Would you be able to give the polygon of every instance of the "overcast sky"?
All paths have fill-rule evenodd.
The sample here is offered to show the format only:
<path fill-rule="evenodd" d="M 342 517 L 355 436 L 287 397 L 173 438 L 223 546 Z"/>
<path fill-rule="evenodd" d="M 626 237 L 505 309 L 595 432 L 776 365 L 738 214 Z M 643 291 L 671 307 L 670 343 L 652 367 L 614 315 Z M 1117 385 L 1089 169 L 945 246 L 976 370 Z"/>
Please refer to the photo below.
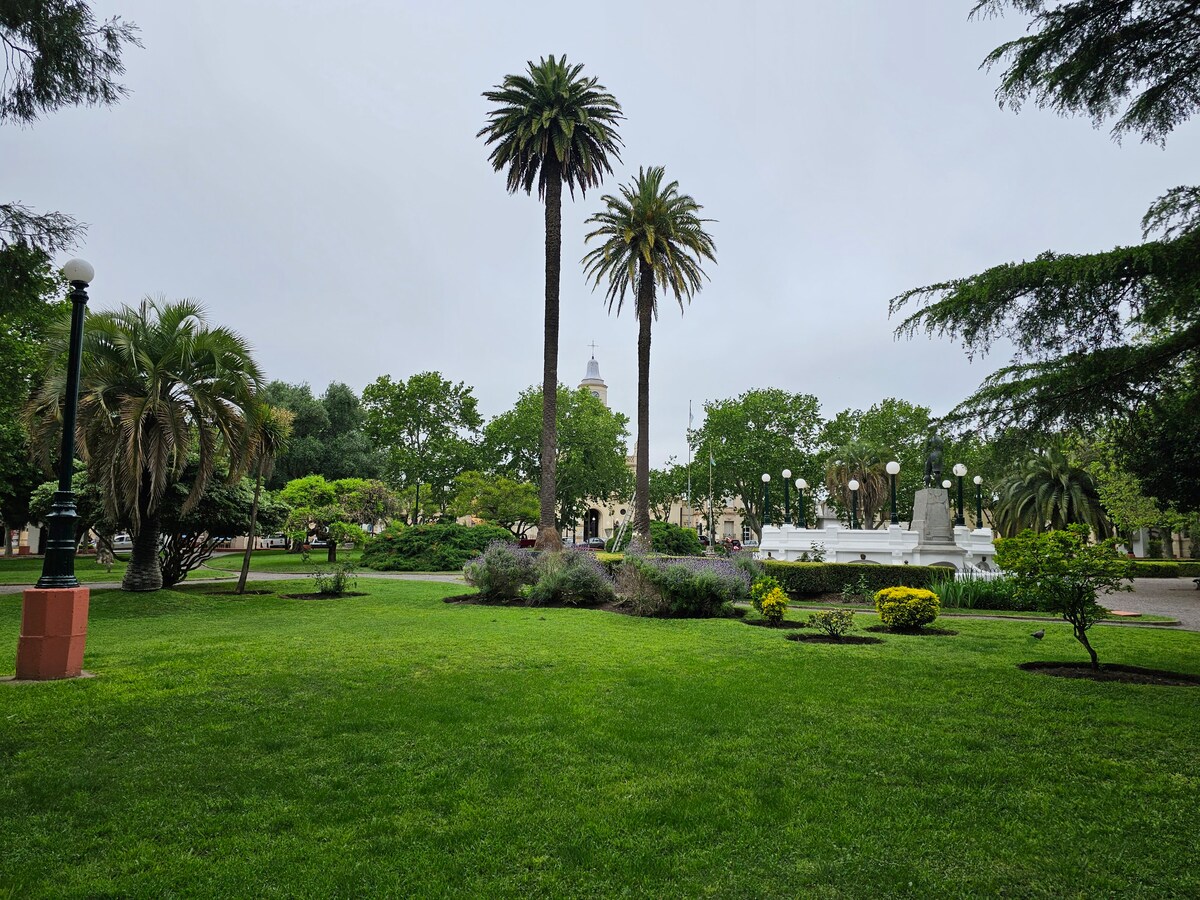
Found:
<path fill-rule="evenodd" d="M 0 198 L 65 211 L 91 226 L 79 254 L 94 263 L 93 307 L 114 307 L 149 294 L 200 299 L 214 320 L 246 335 L 270 378 L 309 382 L 318 395 L 332 379 L 360 389 L 384 373 L 398 380 L 428 369 L 473 386 L 485 416 L 501 413 L 542 373 L 543 212 L 535 197 L 508 194 L 476 133 L 485 123 L 484 91 L 543 55 L 564 52 L 609 89 L 623 106 L 624 159 L 600 192 L 564 199 L 560 380 L 575 386 L 583 376 L 593 339 L 612 406 L 635 417 L 636 323 L 629 310 L 614 318 L 582 278 L 584 220 L 642 165 L 660 165 L 712 216 L 718 263 L 684 315 L 669 300 L 654 331 L 651 378 L 651 463 L 685 455 L 688 400 L 700 425 L 702 402 L 765 386 L 817 395 L 827 416 L 894 396 L 946 412 L 1007 359 L 1004 352 L 972 363 L 949 341 L 894 340 L 887 301 L 903 290 L 1046 251 L 1093 251 L 1138 241 L 1140 217 L 1153 199 L 1172 186 L 1194 182 L 1200 139 L 1195 122 L 1180 128 L 1164 150 L 1130 141 L 1118 146 L 1084 119 L 998 109 L 993 95 L 999 76 L 977 68 L 989 49 L 1024 32 L 1022 17 L 968 22 L 971 0 L 573 4 L 262 0 L 104 0 L 92 4 L 99 16 L 120 15 L 139 24 L 145 48 L 126 51 L 128 98 L 114 108 L 63 110 L 26 129 L 0 129 Z"/>

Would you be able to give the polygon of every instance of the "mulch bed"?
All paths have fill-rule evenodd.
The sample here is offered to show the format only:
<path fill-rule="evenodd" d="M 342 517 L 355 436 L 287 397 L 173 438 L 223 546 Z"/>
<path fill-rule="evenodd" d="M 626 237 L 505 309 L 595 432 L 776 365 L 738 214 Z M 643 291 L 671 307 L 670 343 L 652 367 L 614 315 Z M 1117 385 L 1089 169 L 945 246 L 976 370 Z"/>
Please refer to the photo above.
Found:
<path fill-rule="evenodd" d="M 279 595 L 288 599 L 313 600 L 335 600 L 353 597 L 367 596 L 368 594 L 364 592 L 345 592 L 338 594 L 307 593 L 301 594 L 293 594 Z"/>
<path fill-rule="evenodd" d="M 924 627 L 913 629 L 899 629 L 891 628 L 881 625 L 867 626 L 864 630 L 875 633 L 921 636 L 953 636 L 959 633 L 953 630 L 937 627 Z"/>
<path fill-rule="evenodd" d="M 791 641 L 811 643 L 857 645 L 872 644 L 879 644 L 885 642 L 879 638 L 861 635 L 854 635 L 832 636 L 824 634 L 790 634 L 785 637 Z"/>
<path fill-rule="evenodd" d="M 752 620 L 742 619 L 743 624 L 751 626 L 773 628 L 779 630 L 798 629 L 810 627 L 804 622 L 789 620 L 785 620 L 777 624 L 773 624 L 765 620 Z"/>
<path fill-rule="evenodd" d="M 1200 676 L 1117 664 L 1102 664 L 1098 671 L 1091 668 L 1090 664 L 1071 662 L 1031 662 L 1017 665 L 1019 669 L 1057 677 L 1087 679 L 1097 681 L 1168 686 L 1200 686 Z"/>
<path fill-rule="evenodd" d="M 240 593 L 233 590 L 225 590 L 223 591 L 209 591 L 206 595 L 215 596 L 230 596 L 273 595 L 274 592 L 270 590 L 247 590 Z"/>

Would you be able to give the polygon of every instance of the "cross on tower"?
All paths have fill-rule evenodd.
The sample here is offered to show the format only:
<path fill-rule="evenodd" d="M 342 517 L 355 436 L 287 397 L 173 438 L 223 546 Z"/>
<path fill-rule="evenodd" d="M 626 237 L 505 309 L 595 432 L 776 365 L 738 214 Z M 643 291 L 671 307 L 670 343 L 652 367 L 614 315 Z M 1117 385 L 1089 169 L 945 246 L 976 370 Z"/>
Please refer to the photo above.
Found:
<path fill-rule="evenodd" d="M 591 347 L 592 351 L 592 357 L 594 360 L 595 356 L 595 350 L 597 346 L 597 345 L 593 339 L 593 343 L 592 341 L 589 346 Z"/>

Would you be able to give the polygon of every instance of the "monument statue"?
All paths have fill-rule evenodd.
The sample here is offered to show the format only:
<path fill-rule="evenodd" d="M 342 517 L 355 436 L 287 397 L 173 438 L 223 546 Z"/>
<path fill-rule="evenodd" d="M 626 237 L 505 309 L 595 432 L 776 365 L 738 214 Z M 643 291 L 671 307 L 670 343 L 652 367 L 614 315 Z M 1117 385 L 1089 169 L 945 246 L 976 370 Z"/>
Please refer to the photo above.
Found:
<path fill-rule="evenodd" d="M 940 437 L 934 434 L 927 440 L 927 456 L 925 464 L 925 487 L 940 487 L 942 479 L 943 443 Z"/>

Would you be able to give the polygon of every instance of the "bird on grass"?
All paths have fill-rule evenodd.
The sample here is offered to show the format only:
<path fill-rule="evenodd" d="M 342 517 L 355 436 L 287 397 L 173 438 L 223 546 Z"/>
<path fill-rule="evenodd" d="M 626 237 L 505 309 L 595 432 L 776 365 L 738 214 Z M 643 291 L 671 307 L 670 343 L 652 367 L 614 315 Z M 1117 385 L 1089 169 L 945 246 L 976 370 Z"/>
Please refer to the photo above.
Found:
<path fill-rule="evenodd" d="M 1032 633 L 1032 637 L 1039 640 L 1043 638 L 1046 630 L 1042 629 Z"/>

